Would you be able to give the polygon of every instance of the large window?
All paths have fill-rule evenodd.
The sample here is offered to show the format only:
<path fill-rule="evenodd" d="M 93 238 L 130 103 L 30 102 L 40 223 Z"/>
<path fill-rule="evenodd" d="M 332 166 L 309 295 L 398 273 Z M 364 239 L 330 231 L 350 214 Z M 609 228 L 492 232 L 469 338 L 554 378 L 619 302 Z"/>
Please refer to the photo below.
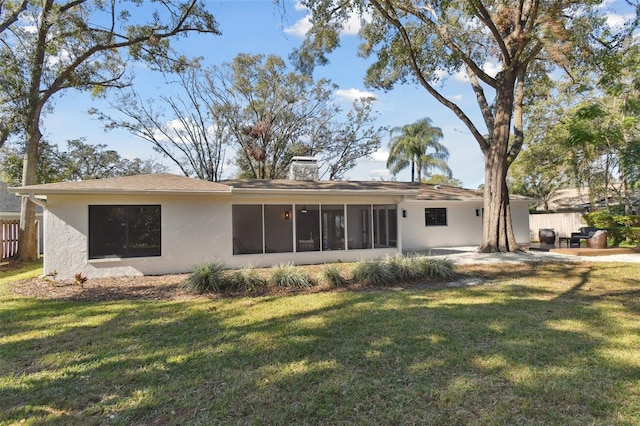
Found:
<path fill-rule="evenodd" d="M 373 209 L 374 237 L 374 248 L 397 247 L 397 209 L 395 205 L 374 205 Z"/>
<path fill-rule="evenodd" d="M 347 205 L 347 218 L 348 248 L 351 249 L 368 249 L 372 247 L 371 230 L 371 218 L 372 214 L 371 205 Z"/>
<path fill-rule="evenodd" d="M 232 214 L 233 254 L 254 254 L 325 251 L 397 247 L 397 208 L 394 204 L 373 206 L 369 204 L 355 205 L 286 204 L 270 205 L 232 205 Z"/>
<path fill-rule="evenodd" d="M 447 226 L 447 208 L 425 208 L 425 226 Z"/>
<path fill-rule="evenodd" d="M 319 205 L 298 205 L 296 208 L 296 224 L 297 246 L 296 251 L 320 251 L 320 215 Z"/>
<path fill-rule="evenodd" d="M 122 258 L 133 257 L 161 256 L 161 209 L 160 205 L 89 205 L 89 258 L 94 259 L 114 257 Z"/>
<path fill-rule="evenodd" d="M 264 205 L 264 212 L 265 246 L 265 253 L 280 253 L 293 252 L 293 219 L 291 214 L 292 210 L 292 205 Z"/>
<path fill-rule="evenodd" d="M 345 250 L 345 211 L 343 205 L 321 205 L 322 217 L 322 250 Z"/>
<path fill-rule="evenodd" d="M 263 232 L 262 209 L 262 205 L 232 205 L 233 250 L 233 254 L 254 254 L 263 253 Z"/>

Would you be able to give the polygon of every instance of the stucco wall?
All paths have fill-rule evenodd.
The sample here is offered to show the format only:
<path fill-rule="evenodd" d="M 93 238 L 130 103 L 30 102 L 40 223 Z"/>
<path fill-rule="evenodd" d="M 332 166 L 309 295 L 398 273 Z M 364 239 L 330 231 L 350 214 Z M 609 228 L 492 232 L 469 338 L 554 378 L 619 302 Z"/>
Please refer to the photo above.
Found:
<path fill-rule="evenodd" d="M 331 196 L 320 194 L 297 195 L 285 198 L 281 195 L 236 195 L 232 199 L 229 195 L 205 196 L 167 196 L 149 195 L 123 196 L 49 195 L 45 222 L 45 245 L 44 268 L 45 274 L 56 274 L 56 279 L 72 279 L 77 272 L 89 278 L 125 275 L 153 275 L 189 272 L 197 265 L 206 261 L 219 261 L 229 267 L 236 268 L 248 265 L 267 266 L 285 262 L 303 264 L 356 261 L 363 258 L 377 258 L 395 254 L 399 248 L 322 251 L 291 253 L 269 253 L 254 255 L 233 255 L 232 234 L 232 204 L 295 204 L 335 204 L 400 204 L 397 211 L 399 228 L 398 246 L 406 250 L 420 250 L 425 248 L 470 245 L 478 245 L 481 240 L 481 217 L 476 215 L 476 209 L 482 209 L 481 202 L 403 201 L 397 196 L 373 197 L 367 195 Z M 161 257 L 88 260 L 88 206 L 92 204 L 160 204 L 162 221 Z M 529 242 L 528 212 L 526 203 L 512 205 L 517 242 Z M 447 207 L 447 226 L 425 227 L 424 212 L 425 207 Z M 401 213 L 406 209 L 406 217 Z"/>
<path fill-rule="evenodd" d="M 49 195 L 46 217 L 44 274 L 55 274 L 56 279 L 72 279 L 77 272 L 89 278 L 130 275 L 154 275 L 189 272 L 197 265 L 206 261 L 219 261 L 229 267 L 237 268 L 248 265 L 267 266 L 285 262 L 305 264 L 339 261 L 354 261 L 366 257 L 383 257 L 397 252 L 396 248 L 361 250 L 291 253 L 271 253 L 255 255 L 232 255 L 232 204 L 228 195 L 218 196 L 159 196 L 155 195 L 141 196 L 63 196 Z M 161 256 L 138 258 L 112 259 L 88 259 L 88 206 L 93 204 L 160 204 L 162 225 Z M 354 197 L 309 196 L 297 196 L 296 204 L 343 204 L 354 203 Z M 238 196 L 232 202 L 236 204 L 275 204 L 290 203 L 292 199 L 285 200 L 278 196 Z M 399 200 L 394 197 L 369 197 L 370 202 L 376 204 L 394 204 Z"/>
<path fill-rule="evenodd" d="M 230 255 L 231 239 L 231 208 L 228 202 L 214 200 L 210 197 L 106 196 L 98 197 L 76 196 L 49 196 L 46 223 L 44 268 L 45 274 L 57 273 L 57 279 L 71 279 L 75 273 L 81 273 L 89 278 L 104 276 L 131 275 L 151 275 L 192 271 L 194 266 L 206 260 L 225 260 L 225 256 Z M 161 204 L 162 233 L 161 237 L 162 253 L 160 257 L 153 257 L 118 259 L 88 259 L 88 208 L 89 204 Z"/>
<path fill-rule="evenodd" d="M 424 201 L 408 200 L 400 203 L 399 210 L 406 210 L 406 217 L 400 217 L 403 246 L 403 251 L 421 250 L 438 247 L 472 246 L 479 245 L 482 241 L 482 202 L 440 201 Z M 528 204 L 524 202 L 511 202 L 513 228 L 516 240 L 520 244 L 529 243 L 529 225 Z M 425 208 L 447 208 L 447 226 L 425 226 Z"/>
<path fill-rule="evenodd" d="M 406 217 L 401 217 L 403 250 L 407 251 L 438 247 L 462 246 L 480 244 L 482 236 L 482 216 L 476 216 L 476 209 L 482 209 L 481 203 L 444 201 L 419 201 L 409 200 L 400 204 L 399 209 L 406 210 Z M 425 208 L 447 208 L 447 226 L 425 226 Z"/>

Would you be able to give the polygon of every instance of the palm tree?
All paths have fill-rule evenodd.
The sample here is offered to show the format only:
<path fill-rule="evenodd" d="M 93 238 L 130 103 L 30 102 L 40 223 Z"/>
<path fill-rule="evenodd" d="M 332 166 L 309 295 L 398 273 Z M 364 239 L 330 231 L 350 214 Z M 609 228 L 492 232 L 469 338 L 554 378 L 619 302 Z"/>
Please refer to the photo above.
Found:
<path fill-rule="evenodd" d="M 443 137 L 442 129 L 432 126 L 432 120 L 428 118 L 418 120 L 414 123 L 391 129 L 391 138 L 389 143 L 390 153 L 387 162 L 387 168 L 395 175 L 410 165 L 411 169 L 411 182 L 415 182 L 415 174 L 420 182 L 423 170 L 438 169 L 451 178 L 451 171 L 446 162 L 449 155 L 447 148 L 437 141 Z M 434 152 L 427 154 L 430 147 Z"/>

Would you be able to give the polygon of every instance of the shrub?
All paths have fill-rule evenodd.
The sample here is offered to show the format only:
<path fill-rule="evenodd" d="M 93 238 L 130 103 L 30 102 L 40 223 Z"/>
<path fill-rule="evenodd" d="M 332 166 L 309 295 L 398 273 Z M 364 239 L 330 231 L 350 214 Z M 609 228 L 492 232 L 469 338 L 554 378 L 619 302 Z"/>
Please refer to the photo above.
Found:
<path fill-rule="evenodd" d="M 410 281 L 420 278 L 419 271 L 415 256 L 405 256 L 399 253 L 394 256 L 390 256 L 385 259 L 384 263 L 389 269 L 390 274 L 393 276 L 393 280 L 397 282 Z"/>
<path fill-rule="evenodd" d="M 414 262 L 417 273 L 419 279 L 433 278 L 447 280 L 452 278 L 455 276 L 454 265 L 450 259 L 441 258 L 419 257 L 415 257 Z"/>
<path fill-rule="evenodd" d="M 267 283 L 266 279 L 262 277 L 255 267 L 249 266 L 241 269 L 233 273 L 230 279 L 232 281 L 232 285 L 234 289 L 244 292 L 251 292 L 261 288 L 266 287 Z"/>
<path fill-rule="evenodd" d="M 332 264 L 324 266 L 320 273 L 320 278 L 334 288 L 343 287 L 347 286 L 349 284 L 349 280 L 343 276 L 341 272 L 337 266 Z"/>
<path fill-rule="evenodd" d="M 274 266 L 269 277 L 269 283 L 275 287 L 286 288 L 310 288 L 314 283 L 311 277 L 303 269 L 295 267 L 291 262 Z"/>
<path fill-rule="evenodd" d="M 225 277 L 224 272 L 225 268 L 221 263 L 215 262 L 209 262 L 198 265 L 195 269 L 183 283 L 182 288 L 187 291 L 201 294 L 208 293 L 217 293 L 225 290 L 230 285 L 229 280 Z"/>
<path fill-rule="evenodd" d="M 379 260 L 360 260 L 354 267 L 352 271 L 353 280 L 357 282 L 382 286 L 388 286 L 393 284 L 397 281 L 394 276 L 392 269 L 388 264 Z"/>

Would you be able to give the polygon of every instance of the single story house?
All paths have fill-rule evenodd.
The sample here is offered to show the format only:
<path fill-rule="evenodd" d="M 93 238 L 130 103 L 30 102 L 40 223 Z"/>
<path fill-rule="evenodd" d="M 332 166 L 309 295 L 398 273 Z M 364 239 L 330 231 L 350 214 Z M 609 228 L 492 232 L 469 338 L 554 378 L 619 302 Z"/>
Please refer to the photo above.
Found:
<path fill-rule="evenodd" d="M 11 188 L 13 193 L 29 197 L 44 208 L 44 273 L 60 279 L 71 279 L 77 272 L 89 278 L 125 275 L 152 275 L 189 272 L 198 264 L 209 261 L 218 261 L 229 267 L 268 266 L 284 262 L 303 264 L 357 260 L 445 246 L 479 245 L 482 238 L 482 191 L 415 183 L 300 180 L 234 180 L 211 182 L 169 174 L 153 174 L 106 179 L 57 183 Z M 512 196 L 511 203 L 514 230 L 518 243 L 529 243 L 528 198 Z"/>

